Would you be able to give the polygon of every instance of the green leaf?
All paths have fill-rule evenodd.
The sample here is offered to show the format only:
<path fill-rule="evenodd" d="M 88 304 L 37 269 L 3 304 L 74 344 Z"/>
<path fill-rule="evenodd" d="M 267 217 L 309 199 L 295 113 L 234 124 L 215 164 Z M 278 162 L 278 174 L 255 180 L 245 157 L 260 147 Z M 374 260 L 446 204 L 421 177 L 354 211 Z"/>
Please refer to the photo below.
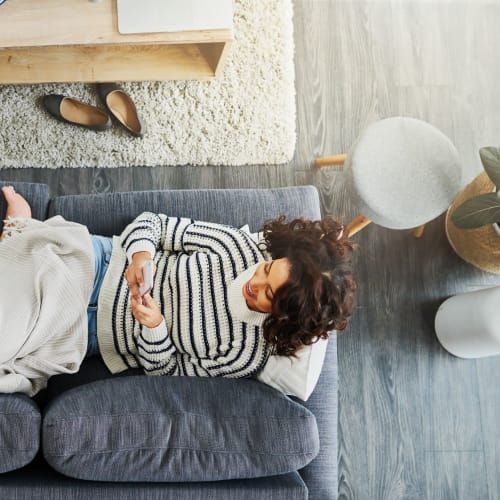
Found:
<path fill-rule="evenodd" d="M 490 147 L 482 147 L 479 152 L 480 156 L 483 166 L 489 177 L 498 189 L 500 189 L 500 151 L 498 148 Z"/>
<path fill-rule="evenodd" d="M 457 227 L 466 229 L 480 227 L 487 224 L 491 224 L 496 222 L 500 222 L 500 198 L 496 192 L 492 192 L 476 196 L 464 202 L 458 207 L 454 211 L 451 216 L 452 220 Z"/>

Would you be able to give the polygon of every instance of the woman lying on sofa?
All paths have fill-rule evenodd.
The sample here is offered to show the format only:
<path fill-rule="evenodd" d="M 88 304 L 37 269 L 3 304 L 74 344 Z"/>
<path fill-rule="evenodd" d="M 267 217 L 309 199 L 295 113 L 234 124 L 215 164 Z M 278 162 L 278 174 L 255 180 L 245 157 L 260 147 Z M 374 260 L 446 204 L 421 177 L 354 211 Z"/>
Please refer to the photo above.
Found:
<path fill-rule="evenodd" d="M 281 217 L 264 225 L 262 242 L 257 245 L 248 233 L 228 226 L 146 212 L 137 217 L 117 238 L 89 235 L 85 227 L 56 216 L 43 223 L 32 218 L 29 204 L 10 186 L 2 188 L 8 206 L 0 250 L 0 324 L 2 328 L 3 345 L 0 357 L 0 392 L 23 392 L 32 396 L 45 386 L 49 377 L 58 373 L 75 373 L 85 356 L 100 355 L 112 374 L 140 366 L 149 375 L 169 375 L 241 377 L 252 377 L 262 368 L 270 354 L 291 356 L 303 346 L 328 336 L 328 331 L 345 329 L 353 308 L 355 287 L 351 269 L 352 244 L 339 223 L 328 217 L 318 221 L 295 220 L 288 223 Z M 142 295 L 140 289 L 144 282 L 143 268 L 152 258 L 154 277 L 151 290 Z"/>

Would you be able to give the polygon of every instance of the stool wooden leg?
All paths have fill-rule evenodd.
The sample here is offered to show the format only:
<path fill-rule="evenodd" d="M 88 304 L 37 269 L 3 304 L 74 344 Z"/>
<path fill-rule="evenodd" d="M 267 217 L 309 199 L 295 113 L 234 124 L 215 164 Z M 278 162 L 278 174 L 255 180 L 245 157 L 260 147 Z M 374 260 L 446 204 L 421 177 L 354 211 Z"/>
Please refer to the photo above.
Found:
<path fill-rule="evenodd" d="M 339 155 L 317 158 L 314 162 L 315 166 L 319 168 L 326 166 L 332 166 L 336 165 L 339 166 L 343 165 L 347 157 L 347 154 L 339 154 Z"/>
<path fill-rule="evenodd" d="M 413 234 L 415 238 L 420 238 L 424 232 L 425 224 L 422 225 L 418 227 L 413 230 Z"/>
<path fill-rule="evenodd" d="M 360 215 L 354 219 L 348 224 L 347 224 L 346 228 L 348 232 L 348 236 L 350 237 L 355 234 L 368 225 L 372 222 L 371 220 L 362 215 Z"/>

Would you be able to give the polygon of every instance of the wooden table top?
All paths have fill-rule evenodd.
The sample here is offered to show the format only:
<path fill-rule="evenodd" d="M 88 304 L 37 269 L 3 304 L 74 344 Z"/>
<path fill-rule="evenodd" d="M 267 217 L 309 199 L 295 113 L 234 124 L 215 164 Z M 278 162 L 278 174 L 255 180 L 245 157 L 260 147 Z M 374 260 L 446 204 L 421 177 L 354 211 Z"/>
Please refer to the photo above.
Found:
<path fill-rule="evenodd" d="M 129 34 L 123 35 L 118 32 L 116 0 L 101 0 L 94 2 L 87 0 L 9 0 L 0 7 L 0 48 L 23 47 L 38 47 L 60 45 L 83 45 L 173 43 L 194 43 L 232 40 L 232 30 L 228 29 L 192 31 L 161 33 Z"/>

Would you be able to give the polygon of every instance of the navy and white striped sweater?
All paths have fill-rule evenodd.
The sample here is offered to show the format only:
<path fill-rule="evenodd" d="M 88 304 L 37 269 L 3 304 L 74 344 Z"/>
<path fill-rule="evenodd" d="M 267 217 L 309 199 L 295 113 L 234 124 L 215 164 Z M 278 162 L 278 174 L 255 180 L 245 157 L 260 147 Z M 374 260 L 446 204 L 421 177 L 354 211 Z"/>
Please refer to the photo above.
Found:
<path fill-rule="evenodd" d="M 242 285 L 252 274 L 249 269 L 265 258 L 248 233 L 228 226 L 145 212 L 135 219 L 113 243 L 113 251 L 99 297 L 98 316 L 98 335 L 101 354 L 108 368 L 114 373 L 141 366 L 146 374 L 157 375 L 219 376 L 238 378 L 252 376 L 263 366 L 269 354 L 260 326 L 267 315 L 251 311 L 247 308 L 242 293 Z M 149 251 L 154 257 L 156 272 L 151 295 L 159 306 L 165 319 L 158 327 L 150 328 L 140 325 L 132 316 L 129 300 L 129 290 L 123 275 L 134 252 Z"/>

